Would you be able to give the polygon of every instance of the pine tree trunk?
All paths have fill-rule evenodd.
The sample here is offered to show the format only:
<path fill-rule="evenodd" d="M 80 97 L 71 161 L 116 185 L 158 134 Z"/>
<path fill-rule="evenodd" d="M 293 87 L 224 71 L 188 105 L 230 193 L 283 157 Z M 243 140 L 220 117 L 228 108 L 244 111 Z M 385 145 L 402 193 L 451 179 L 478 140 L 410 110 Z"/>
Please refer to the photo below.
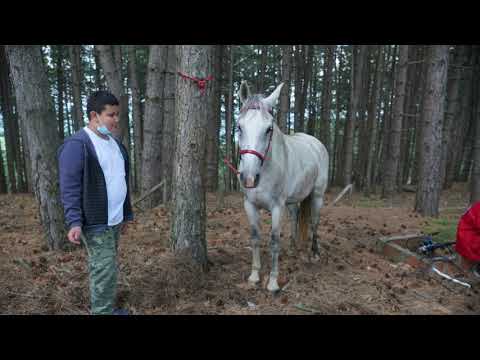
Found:
<path fill-rule="evenodd" d="M 141 174 L 140 170 L 141 168 L 141 157 L 143 140 L 143 126 L 141 110 L 141 98 L 137 72 L 137 62 L 136 45 L 128 45 L 128 71 L 129 75 L 128 78 L 132 96 L 132 118 L 134 142 L 134 165 L 135 172 L 134 181 L 134 188 L 135 192 L 139 191 Z"/>
<path fill-rule="evenodd" d="M 173 205 L 171 239 L 171 248 L 177 254 L 187 253 L 198 264 L 206 270 L 208 260 L 207 256 L 206 233 L 205 166 L 207 116 L 208 101 L 195 84 L 190 80 L 177 77 L 176 92 L 176 134 L 175 165 L 173 187 Z M 204 78 L 212 73 L 212 46 L 186 45 L 178 45 L 177 51 L 179 70 L 185 73 L 198 78 Z"/>
<path fill-rule="evenodd" d="M 268 56 L 267 52 L 268 48 L 267 45 L 262 45 L 261 47 L 260 62 L 260 66 L 258 74 L 257 93 L 264 93 L 265 89 L 265 77 L 266 73 L 267 57 Z"/>
<path fill-rule="evenodd" d="M 312 72 L 312 66 L 314 54 L 314 45 L 308 45 L 304 47 L 305 51 L 304 52 L 304 61 L 303 65 L 304 69 L 304 77 L 302 85 L 302 93 L 300 101 L 299 114 L 299 131 L 304 133 L 305 129 L 305 112 L 307 99 L 308 89 Z"/>
<path fill-rule="evenodd" d="M 357 114 L 359 107 L 359 100 L 362 87 L 362 80 L 363 66 L 366 59 L 367 49 L 367 45 L 361 45 L 359 46 L 358 56 L 356 53 L 358 47 L 354 44 L 352 52 L 352 78 L 350 104 L 350 115 L 346 125 L 344 137 L 344 155 L 343 159 L 344 161 L 343 186 L 346 186 L 352 183 L 353 161 L 353 150 L 354 130 L 358 120 Z"/>
<path fill-rule="evenodd" d="M 382 91 L 382 101 L 383 105 L 381 123 L 377 145 L 378 151 L 376 163 L 374 172 L 376 173 L 374 178 L 376 186 L 383 183 L 383 175 L 385 171 L 386 153 L 388 142 L 388 137 L 390 125 L 390 106 L 393 93 L 393 85 L 395 73 L 395 59 L 397 46 L 392 47 L 391 45 L 387 45 L 387 52 L 384 70 L 384 72 L 387 76 L 386 79 L 385 90 Z M 390 71 L 388 68 L 390 64 Z"/>
<path fill-rule="evenodd" d="M 387 157 L 385 166 L 384 183 L 382 197 L 389 199 L 393 198 L 394 193 L 398 191 L 397 180 L 400 156 L 400 148 L 402 124 L 404 110 L 407 73 L 408 65 L 408 45 L 399 45 L 399 62 L 397 66 L 395 81 L 395 96 L 393 106 L 392 119 L 387 150 Z"/>
<path fill-rule="evenodd" d="M 294 112 L 295 116 L 294 121 L 294 133 L 303 131 L 303 120 L 301 107 L 303 94 L 302 93 L 303 81 L 304 77 L 305 61 L 305 50 L 303 50 L 305 47 L 301 45 L 295 45 L 295 95 Z"/>
<path fill-rule="evenodd" d="M 368 134 L 368 151 L 365 175 L 365 179 L 364 192 L 365 196 L 370 196 L 372 189 L 372 183 L 374 155 L 376 154 L 375 142 L 377 135 L 377 116 L 379 116 L 379 112 L 377 110 L 378 103 L 380 99 L 380 93 L 383 82 L 383 71 L 384 57 L 383 46 L 377 46 L 377 56 L 375 73 L 372 88 L 372 97 L 369 105 L 368 118 L 368 124 L 367 128 L 369 129 Z"/>
<path fill-rule="evenodd" d="M 103 78 L 102 80 L 102 76 L 101 63 L 99 53 L 98 46 L 94 46 L 93 50 L 95 69 L 95 82 L 96 90 L 101 90 L 105 88 Z"/>
<path fill-rule="evenodd" d="M 427 59 L 428 63 L 427 74 L 423 104 L 422 121 L 423 125 L 422 134 L 422 155 L 419 164 L 419 175 L 416 199 L 415 210 L 424 216 L 438 216 L 441 189 L 440 178 L 440 158 L 442 142 L 442 127 L 444 115 L 444 106 L 446 94 L 448 59 L 448 45 L 433 45 L 428 47 Z"/>
<path fill-rule="evenodd" d="M 227 79 L 226 84 L 227 84 L 225 97 L 226 101 L 225 110 L 226 108 L 225 118 L 226 116 L 225 129 L 225 153 L 228 160 L 234 162 L 231 156 L 232 152 L 232 132 L 233 110 L 233 64 L 234 58 L 233 49 L 233 45 L 230 45 L 226 54 L 227 64 L 226 68 L 227 70 Z M 226 182 L 226 186 L 225 191 L 228 192 L 232 191 L 232 172 L 228 169 L 226 169 Z"/>
<path fill-rule="evenodd" d="M 10 75 L 7 58 L 4 45 L 0 45 L 0 107 L 2 112 L 6 152 L 6 158 L 8 173 L 8 179 L 10 192 L 15 193 L 17 192 L 17 188 L 16 173 L 21 176 L 19 165 L 16 158 L 16 151 L 20 152 L 18 141 L 18 133 L 15 135 L 14 128 L 14 124 L 15 118 L 13 112 L 13 102 L 11 90 Z"/>
<path fill-rule="evenodd" d="M 473 78 L 471 65 L 472 65 L 472 46 L 459 45 L 459 55 L 458 64 L 454 62 L 454 65 L 463 67 L 457 70 L 459 79 L 455 81 L 458 83 L 457 101 L 452 102 L 448 102 L 446 118 L 448 117 L 450 135 L 450 139 L 445 140 L 450 144 L 445 166 L 445 176 L 444 189 L 448 189 L 452 186 L 458 172 L 455 171 L 460 158 L 461 150 L 464 143 L 465 124 L 469 122 L 467 119 L 472 109 L 471 105 L 472 95 Z M 451 109 L 451 113 L 448 109 L 450 106 L 455 107 L 455 110 Z M 448 92 L 453 91 L 449 87 Z"/>
<path fill-rule="evenodd" d="M 472 153 L 473 151 L 472 160 L 472 170 L 470 182 L 470 187 L 471 191 L 470 202 L 472 204 L 480 200 L 480 105 L 480 100 L 477 96 L 477 102 L 475 118 L 475 137 L 473 142 L 473 146 Z"/>
<path fill-rule="evenodd" d="M 29 147 L 28 134 L 26 128 L 25 121 L 23 121 L 21 114 L 17 113 L 17 121 L 20 125 L 20 129 L 22 152 L 22 162 L 25 175 L 25 188 L 26 192 L 31 193 L 34 191 L 33 187 L 32 172 L 32 168 L 30 158 L 30 151 Z M 58 128 L 57 131 L 58 134 Z"/>
<path fill-rule="evenodd" d="M 418 184 L 419 168 L 419 163 L 422 156 L 422 140 L 423 122 L 422 118 L 423 104 L 425 93 L 426 79 L 428 67 L 427 60 L 426 62 L 428 48 L 425 46 L 419 46 L 418 50 L 419 52 L 419 57 L 422 61 L 421 66 L 419 70 L 419 76 L 420 80 L 419 85 L 417 89 L 419 100 L 419 110 L 417 114 L 416 120 L 415 135 L 415 162 L 413 170 L 414 172 L 412 179 L 413 184 Z"/>
<path fill-rule="evenodd" d="M 318 99 L 317 92 L 317 76 L 313 75 L 317 73 L 317 62 L 315 58 L 312 58 L 312 81 L 310 81 L 308 92 L 308 116 L 306 129 L 306 133 L 314 137 L 318 137 L 319 130 L 316 128 L 318 127 L 317 120 Z"/>
<path fill-rule="evenodd" d="M 213 192 L 218 190 L 218 173 L 219 133 L 221 118 L 221 109 L 220 105 L 221 89 L 221 79 L 220 75 L 222 72 L 221 65 L 223 57 L 223 45 L 214 46 L 214 60 L 213 73 L 216 75 L 211 83 L 207 85 L 208 93 L 210 99 L 208 120 L 207 135 L 207 191 Z"/>
<path fill-rule="evenodd" d="M 168 45 L 167 49 L 165 81 L 163 118 L 162 153 L 161 163 L 163 168 L 163 175 L 164 185 L 163 200 L 166 202 L 170 201 L 172 196 L 172 178 L 174 165 L 172 159 L 172 155 L 175 148 L 175 90 L 177 74 L 177 58 L 175 50 L 177 46 L 173 45 Z"/>
<path fill-rule="evenodd" d="M 50 249 L 60 249 L 64 247 L 66 237 L 63 218 L 63 210 L 60 201 L 56 154 L 60 141 L 55 125 L 51 120 L 55 117 L 55 113 L 50 93 L 46 72 L 42 64 L 41 46 L 7 46 L 7 50 L 19 114 L 26 130 L 30 155 L 31 167 L 35 194 L 39 204 L 40 214 L 47 240 Z"/>
<path fill-rule="evenodd" d="M 343 94 L 342 87 L 341 76 L 341 72 L 343 68 L 343 57 L 339 49 L 337 49 L 338 59 L 338 66 L 335 70 L 335 72 L 336 100 L 335 98 L 336 106 L 335 129 L 333 151 L 331 164 L 331 178 L 330 183 L 338 185 L 341 184 L 340 177 L 341 172 L 340 169 L 339 162 L 341 154 L 342 144 L 341 146 L 340 130 L 342 126 L 341 115 L 341 94 Z"/>
<path fill-rule="evenodd" d="M 409 58 L 417 63 L 409 65 L 407 79 L 408 77 L 407 84 L 408 90 L 405 105 L 406 118 L 408 131 L 407 132 L 407 137 L 405 147 L 403 175 L 403 184 L 408 183 L 413 175 L 412 172 L 415 159 L 415 147 L 416 125 L 418 114 L 418 101 L 419 93 L 418 89 L 420 82 L 419 68 L 421 68 L 421 64 L 417 62 L 418 60 L 419 46 L 410 46 L 409 49 L 410 54 Z"/>
<path fill-rule="evenodd" d="M 0 145 L 0 194 L 4 194 L 8 192 L 6 179 L 5 172 L 5 167 L 3 157 L 4 157 L 2 148 Z"/>
<path fill-rule="evenodd" d="M 408 112 L 411 107 L 413 88 L 414 67 L 409 65 L 408 62 L 415 57 L 415 46 L 409 46 L 408 53 L 407 72 L 405 84 L 405 95 L 402 119 L 402 126 L 400 142 L 400 152 L 399 165 L 397 175 L 397 188 L 400 192 L 406 182 L 406 178 L 408 174 L 409 151 L 410 145 L 410 136 L 411 114 Z"/>
<path fill-rule="evenodd" d="M 473 76 L 475 87 L 474 105 L 473 108 L 472 125 L 474 136 L 472 143 L 471 169 L 470 188 L 471 193 L 470 196 L 470 203 L 472 204 L 480 200 L 480 88 L 479 84 L 480 78 L 480 46 L 474 46 L 474 52 L 475 58 L 473 71 L 475 76 Z"/>
<path fill-rule="evenodd" d="M 322 133 L 320 139 L 325 146 L 329 155 L 332 153 L 331 142 L 331 133 L 330 129 L 331 123 L 330 117 L 332 97 L 332 77 L 335 55 L 335 45 L 327 45 L 325 49 L 325 60 L 324 73 L 323 88 L 321 96 L 321 117 L 320 121 L 324 124 Z"/>
<path fill-rule="evenodd" d="M 460 46 L 457 45 L 449 56 L 449 66 L 447 70 L 447 83 L 446 106 L 446 110 L 444 116 L 442 135 L 442 140 L 440 170 L 440 178 L 441 188 L 444 188 L 446 180 L 446 169 L 448 154 L 452 150 L 450 147 L 450 139 L 452 135 L 452 123 L 454 118 L 456 118 L 456 113 L 458 108 L 459 96 L 458 97 L 460 79 L 457 67 L 459 60 L 459 51 Z"/>
<path fill-rule="evenodd" d="M 161 182 L 163 165 L 161 162 L 162 152 L 163 110 L 164 81 L 167 45 L 151 45 L 149 55 L 146 96 L 145 103 L 144 128 L 142 156 L 141 183 L 141 193 L 144 194 Z M 144 202 L 145 207 L 149 208 L 154 207 L 160 202 L 162 193 L 157 191 L 151 195 Z"/>
<path fill-rule="evenodd" d="M 355 161 L 354 160 L 355 165 L 353 170 L 358 188 L 363 189 L 365 181 L 365 175 L 368 152 L 368 120 L 365 119 L 368 112 L 369 99 L 371 98 L 370 92 L 371 84 L 373 78 L 371 69 L 370 56 L 372 47 L 370 44 L 367 48 L 367 52 L 362 72 L 362 87 L 359 105 L 359 114 L 357 130 L 358 136 L 353 135 L 358 145 L 356 146 L 357 150 L 357 155 Z"/>
<path fill-rule="evenodd" d="M 128 103 L 128 97 L 125 92 L 123 84 L 122 67 L 122 61 L 120 49 L 120 45 L 94 45 L 98 48 L 99 58 L 107 83 L 109 89 L 117 98 L 120 104 L 120 131 L 118 135 L 119 140 L 123 143 L 130 153 L 129 118 Z"/>
<path fill-rule="evenodd" d="M 284 85 L 280 95 L 280 108 L 278 120 L 279 119 L 278 124 L 282 132 L 286 134 L 288 133 L 288 114 L 290 110 L 290 94 L 291 84 L 292 50 L 292 45 L 282 45 L 281 50 L 282 55 L 281 62 L 281 71 L 282 81 Z"/>
<path fill-rule="evenodd" d="M 81 45 L 70 45 L 69 48 L 70 59 L 72 66 L 72 76 L 73 98 L 73 108 L 74 130 L 77 131 L 85 126 L 83 114 L 81 92 L 81 85 L 83 76 L 82 73 L 81 50 Z"/>
<path fill-rule="evenodd" d="M 65 86 L 63 58 L 63 45 L 55 45 L 55 55 L 56 77 L 56 84 L 58 93 L 57 98 L 57 105 L 58 111 L 57 115 L 58 127 L 58 132 L 62 141 L 64 138 L 64 126 L 65 122 L 64 109 L 64 98 Z"/>

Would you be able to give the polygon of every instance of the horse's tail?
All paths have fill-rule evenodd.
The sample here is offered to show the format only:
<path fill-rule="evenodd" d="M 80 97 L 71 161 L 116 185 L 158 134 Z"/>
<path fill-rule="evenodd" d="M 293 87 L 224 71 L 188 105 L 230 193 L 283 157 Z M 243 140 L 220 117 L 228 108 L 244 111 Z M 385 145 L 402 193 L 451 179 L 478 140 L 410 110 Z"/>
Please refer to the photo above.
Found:
<path fill-rule="evenodd" d="M 306 244 L 308 237 L 308 231 L 311 220 L 311 205 L 312 197 L 313 196 L 309 195 L 302 201 L 300 205 L 299 218 L 299 238 L 300 244 Z"/>

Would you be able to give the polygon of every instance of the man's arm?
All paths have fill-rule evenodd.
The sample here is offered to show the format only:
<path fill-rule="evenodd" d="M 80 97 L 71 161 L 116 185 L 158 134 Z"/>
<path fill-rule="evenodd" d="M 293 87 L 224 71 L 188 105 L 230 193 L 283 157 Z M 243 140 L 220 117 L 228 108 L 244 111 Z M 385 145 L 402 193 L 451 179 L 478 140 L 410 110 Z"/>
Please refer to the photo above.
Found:
<path fill-rule="evenodd" d="M 59 171 L 61 200 L 63 205 L 66 225 L 69 230 L 75 227 L 81 227 L 83 224 L 82 197 L 83 174 L 84 158 L 84 147 L 83 142 L 72 140 L 65 143 L 60 150 L 59 159 Z"/>

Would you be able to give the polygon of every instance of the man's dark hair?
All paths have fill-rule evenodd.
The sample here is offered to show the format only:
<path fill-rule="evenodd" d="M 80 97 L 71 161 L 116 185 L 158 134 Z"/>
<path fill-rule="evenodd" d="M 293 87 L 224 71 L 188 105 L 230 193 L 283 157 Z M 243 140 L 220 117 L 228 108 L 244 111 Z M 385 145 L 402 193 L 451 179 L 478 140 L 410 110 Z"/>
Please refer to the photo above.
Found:
<path fill-rule="evenodd" d="M 104 110 L 106 105 L 114 106 L 115 105 L 119 105 L 118 99 L 114 95 L 108 91 L 100 90 L 90 95 L 87 101 L 87 114 L 90 121 L 90 112 L 94 111 L 99 114 Z"/>

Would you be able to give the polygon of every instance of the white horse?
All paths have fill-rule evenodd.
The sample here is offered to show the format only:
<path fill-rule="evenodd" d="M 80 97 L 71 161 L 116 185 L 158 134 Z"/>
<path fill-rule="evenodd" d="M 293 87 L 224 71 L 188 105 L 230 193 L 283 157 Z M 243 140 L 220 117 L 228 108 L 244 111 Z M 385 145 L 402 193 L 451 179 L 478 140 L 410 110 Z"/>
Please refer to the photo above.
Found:
<path fill-rule="evenodd" d="M 251 274 L 248 281 L 253 284 L 258 284 L 261 266 L 259 244 L 259 208 L 267 209 L 272 215 L 272 224 L 270 245 L 272 264 L 267 290 L 274 292 L 280 290 L 277 279 L 279 271 L 278 266 L 281 220 L 286 208 L 290 211 L 292 223 L 292 232 L 290 240 L 291 249 L 295 249 L 297 238 L 304 244 L 309 238 L 313 255 L 318 258 L 317 232 L 324 195 L 327 188 L 329 157 L 325 146 L 314 137 L 303 133 L 297 133 L 293 135 L 286 135 L 281 132 L 270 112 L 278 100 L 283 84 L 279 85 L 270 96 L 252 95 L 246 82 L 242 82 L 240 90 L 240 99 L 243 105 L 237 123 L 238 138 L 241 158 L 237 176 L 244 194 L 244 206 L 251 228 L 251 241 L 253 257 Z"/>

